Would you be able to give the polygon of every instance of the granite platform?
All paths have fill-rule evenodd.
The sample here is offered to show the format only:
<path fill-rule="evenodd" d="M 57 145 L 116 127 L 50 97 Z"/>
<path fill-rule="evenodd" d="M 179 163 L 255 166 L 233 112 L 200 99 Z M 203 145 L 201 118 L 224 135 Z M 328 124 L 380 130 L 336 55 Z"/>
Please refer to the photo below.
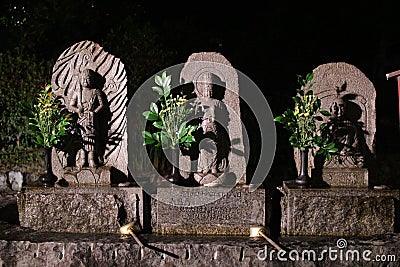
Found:
<path fill-rule="evenodd" d="M 32 267 L 61 266 L 155 266 L 303 266 L 400 266 L 400 233 L 347 238 L 330 236 L 270 236 L 273 240 L 281 246 L 285 252 L 278 253 L 271 244 L 261 237 L 253 238 L 246 236 L 210 236 L 166 235 L 148 234 L 137 232 L 139 238 L 145 246 L 142 250 L 134 239 L 114 233 L 73 233 L 43 232 L 20 226 L 18 213 L 17 194 L 0 194 L 0 266 L 28 266 Z"/>

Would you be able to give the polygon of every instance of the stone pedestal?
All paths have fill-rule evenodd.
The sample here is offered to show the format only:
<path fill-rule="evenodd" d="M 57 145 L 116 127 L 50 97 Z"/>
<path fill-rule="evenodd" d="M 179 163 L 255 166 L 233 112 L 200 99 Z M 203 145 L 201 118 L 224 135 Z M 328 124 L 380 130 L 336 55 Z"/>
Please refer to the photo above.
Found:
<path fill-rule="evenodd" d="M 43 232 L 61 232 L 84 233 L 119 233 L 119 227 L 125 224 L 136 221 L 139 226 L 143 225 L 143 201 L 141 188 L 137 187 L 130 187 L 122 188 L 106 186 L 87 186 L 83 187 L 56 187 L 52 188 L 30 187 L 24 188 L 17 196 L 20 226 L 26 227 Z"/>
<path fill-rule="evenodd" d="M 164 203 L 152 197 L 152 229 L 153 233 L 170 235 L 174 234 L 191 235 L 249 235 L 249 230 L 251 226 L 262 226 L 266 225 L 266 197 L 264 189 L 258 189 L 251 193 L 246 187 L 238 186 L 227 192 L 225 188 L 212 187 L 198 195 L 199 193 L 194 191 L 195 188 L 177 189 L 179 188 L 159 188 L 157 194 L 164 196 L 170 196 L 173 201 L 174 205 Z M 205 205 L 196 205 L 189 207 L 185 206 L 189 198 L 194 196 L 200 198 L 208 198 L 212 199 L 216 196 L 222 196 L 222 197 Z"/>
<path fill-rule="evenodd" d="M 320 188 L 298 189 L 292 181 L 286 181 L 283 185 L 282 191 L 284 195 L 281 201 L 282 214 L 281 223 L 281 235 L 305 235 L 328 236 L 366 236 L 378 234 L 394 233 L 395 215 L 395 208 L 398 204 L 400 197 L 399 190 L 374 190 L 366 188 Z"/>
<path fill-rule="evenodd" d="M 368 168 L 349 168 L 337 167 L 331 168 L 327 167 L 320 170 L 312 169 L 312 177 L 316 176 L 318 177 L 322 177 L 323 181 L 327 183 L 330 187 L 354 187 L 361 188 L 359 187 L 367 188 L 369 184 Z"/>

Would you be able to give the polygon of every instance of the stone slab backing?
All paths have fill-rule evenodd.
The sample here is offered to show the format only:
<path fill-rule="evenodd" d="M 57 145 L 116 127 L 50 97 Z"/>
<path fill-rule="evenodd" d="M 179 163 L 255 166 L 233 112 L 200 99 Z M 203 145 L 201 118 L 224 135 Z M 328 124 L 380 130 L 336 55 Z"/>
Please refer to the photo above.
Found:
<path fill-rule="evenodd" d="M 139 225 L 143 225 L 143 211 L 142 191 L 139 187 L 121 188 L 106 186 L 87 186 L 83 187 L 70 187 L 64 188 L 60 187 L 48 188 L 26 188 L 17 194 L 19 216 L 20 226 L 27 227 L 38 231 L 51 232 L 92 233 L 119 233 L 119 227 L 127 223 L 138 221 Z"/>
<path fill-rule="evenodd" d="M 157 194 L 170 196 L 174 199 L 176 206 L 152 199 L 152 227 L 153 233 L 171 235 L 175 234 L 190 235 L 249 235 L 249 228 L 252 226 L 266 226 L 266 210 L 267 210 L 265 190 L 260 188 L 251 193 L 244 187 L 235 187 L 227 193 L 225 189 L 219 188 L 210 188 L 210 195 L 223 195 L 223 197 L 205 205 L 200 206 L 186 207 L 184 205 L 188 197 L 192 196 L 193 192 L 189 188 L 185 190 L 177 190 L 174 188 L 159 188 Z"/>
<path fill-rule="evenodd" d="M 127 77 L 124 65 L 119 58 L 111 54 L 98 44 L 89 40 L 84 40 L 74 44 L 63 51 L 56 61 L 53 67 L 51 80 L 52 90 L 56 96 L 60 97 L 68 109 L 70 109 L 70 102 L 74 93 L 80 91 L 80 75 L 84 69 L 89 69 L 95 72 L 104 79 L 103 88 L 98 88 L 106 96 L 106 109 L 110 112 L 107 118 L 101 117 L 104 134 L 105 141 L 103 155 L 103 166 L 113 167 L 123 176 L 128 177 L 127 126 L 126 128 L 127 120 L 126 110 L 127 104 Z M 73 152 L 69 146 L 65 146 L 66 151 L 53 149 L 52 162 L 53 171 L 59 179 L 64 178 L 64 170 L 67 166 L 71 167 L 68 158 L 72 156 Z M 85 174 L 79 183 L 84 184 L 87 178 Z M 70 179 L 71 183 L 76 180 Z M 91 178 L 89 184 L 92 184 Z"/>
<path fill-rule="evenodd" d="M 303 189 L 296 189 L 291 181 L 284 181 L 283 190 L 284 195 L 281 200 L 282 217 L 281 218 L 281 235 L 348 236 L 369 236 L 378 234 L 393 233 L 395 230 L 395 207 L 399 199 L 399 190 L 377 190 L 357 188 Z"/>

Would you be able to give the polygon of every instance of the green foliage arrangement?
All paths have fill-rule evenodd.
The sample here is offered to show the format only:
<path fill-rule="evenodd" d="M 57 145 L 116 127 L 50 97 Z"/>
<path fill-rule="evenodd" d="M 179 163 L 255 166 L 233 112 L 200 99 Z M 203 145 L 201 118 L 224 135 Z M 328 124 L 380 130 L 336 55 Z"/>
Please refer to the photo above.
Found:
<path fill-rule="evenodd" d="M 172 148 L 177 148 L 181 144 L 188 148 L 196 140 L 192 134 L 197 128 L 197 126 L 188 124 L 187 117 L 193 110 L 193 108 L 187 108 L 187 100 L 182 96 L 173 96 L 171 93 L 171 75 L 169 75 L 164 71 L 161 76 L 155 74 L 155 82 L 157 86 L 153 86 L 152 89 L 158 93 L 161 97 L 158 105 L 153 102 L 150 105 L 150 109 L 142 113 L 148 121 L 152 121 L 152 125 L 156 130 L 152 132 L 146 130 L 142 131 L 142 135 L 145 139 L 143 145 L 154 145 L 155 147 Z"/>
<path fill-rule="evenodd" d="M 288 130 L 291 134 L 289 140 L 291 145 L 302 150 L 312 149 L 313 155 L 320 154 L 324 156 L 329 160 L 331 158 L 331 154 L 336 152 L 339 150 L 335 147 L 335 143 L 321 135 L 321 131 L 326 127 L 326 123 L 321 123 L 317 128 L 317 121 L 323 121 L 322 116 L 330 116 L 329 112 L 321 109 L 321 100 L 315 95 L 311 89 L 313 85 L 312 81 L 313 77 L 313 72 L 309 72 L 304 79 L 302 75 L 297 75 L 297 80 L 301 87 L 302 88 L 296 90 L 296 95 L 292 98 L 294 102 L 294 109 L 287 109 L 282 115 L 275 117 L 275 121 L 282 124 L 284 128 Z"/>
<path fill-rule="evenodd" d="M 38 149 L 33 136 L 29 127 L 29 110 L 33 108 L 33 104 L 39 91 L 43 84 L 43 80 L 45 80 L 49 77 L 52 66 L 52 62 L 38 59 L 35 55 L 29 54 L 21 48 L 14 48 L 9 51 L 0 53 L 0 158 L 0 172 L 6 172 L 13 170 L 35 173 L 42 170 L 41 165 L 43 161 L 42 149 Z"/>
<path fill-rule="evenodd" d="M 67 110 L 60 107 L 60 103 L 51 90 L 51 85 L 46 85 L 41 91 L 37 99 L 37 102 L 34 107 L 33 117 L 30 118 L 30 122 L 29 124 L 32 128 L 35 135 L 37 144 L 45 148 L 50 148 L 58 144 L 61 137 L 67 135 L 67 129 L 70 124 L 71 118 L 70 114 Z"/>

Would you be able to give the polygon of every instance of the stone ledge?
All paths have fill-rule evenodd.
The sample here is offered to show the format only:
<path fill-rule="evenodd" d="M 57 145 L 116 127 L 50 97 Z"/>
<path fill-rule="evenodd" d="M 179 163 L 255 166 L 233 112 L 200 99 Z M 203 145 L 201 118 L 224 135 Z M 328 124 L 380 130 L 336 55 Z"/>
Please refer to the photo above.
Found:
<path fill-rule="evenodd" d="M 207 237 L 173 236 L 143 235 L 139 233 L 138 236 L 146 246 L 142 251 L 132 238 L 123 239 L 119 234 L 83 234 L 61 233 L 44 233 L 0 222 L 0 262 L 4 266 L 112 266 L 206 266 L 296 266 L 400 266 L 400 253 L 398 249 L 400 245 L 400 234 L 377 235 L 370 238 L 359 238 L 346 239 L 347 247 L 340 250 L 344 252 L 357 250 L 361 253 L 367 250 L 371 251 L 370 258 L 374 259 L 375 255 L 395 255 L 395 262 L 384 262 L 380 265 L 373 261 L 355 260 L 331 260 L 327 255 L 319 261 L 303 260 L 285 262 L 278 260 L 276 250 L 271 259 L 260 260 L 257 255 L 264 256 L 265 250 L 269 253 L 274 249 L 265 239 L 261 238 L 213 236 Z M 314 250 L 320 256 L 323 250 L 331 249 L 339 251 L 337 245 L 338 237 L 321 237 L 298 236 L 294 237 L 288 237 L 272 238 L 287 251 L 297 251 L 300 255 L 304 251 Z"/>

